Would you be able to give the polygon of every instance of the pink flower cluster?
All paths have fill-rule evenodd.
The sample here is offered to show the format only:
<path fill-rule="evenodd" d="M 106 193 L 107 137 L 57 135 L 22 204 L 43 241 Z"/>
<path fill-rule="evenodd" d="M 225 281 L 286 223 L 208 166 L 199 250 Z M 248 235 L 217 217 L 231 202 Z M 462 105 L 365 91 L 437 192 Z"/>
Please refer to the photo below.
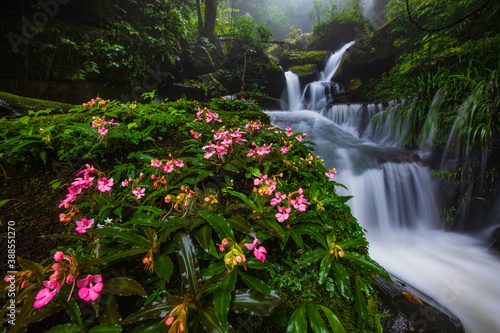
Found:
<path fill-rule="evenodd" d="M 79 274 L 78 269 L 78 265 L 75 259 L 71 256 L 67 255 L 60 251 L 59 251 L 54 254 L 54 260 L 57 262 L 52 265 L 51 269 L 53 273 L 47 281 L 43 281 L 44 288 L 39 291 L 35 297 L 34 307 L 37 308 L 47 305 L 60 290 L 64 283 L 73 285 L 70 293 L 68 297 L 68 301 L 71 298 L 75 285 L 79 288 L 78 293 L 81 299 L 87 301 L 96 300 L 103 286 L 101 275 L 89 275 L 85 278 L 78 281 L 77 282 L 75 277 Z"/>
<path fill-rule="evenodd" d="M 266 258 L 267 250 L 262 246 L 260 246 L 257 250 L 257 244 L 259 241 L 259 239 L 255 237 L 253 243 L 246 243 L 244 244 L 247 249 L 250 250 L 254 249 L 254 256 L 259 260 L 263 262 L 264 262 Z"/>
<path fill-rule="evenodd" d="M 338 173 L 337 172 L 335 168 L 331 169 L 329 169 L 327 173 L 324 174 L 329 178 L 332 179 L 334 178 L 334 174 Z"/>
<path fill-rule="evenodd" d="M 263 195 L 267 195 L 271 196 L 276 189 L 276 185 L 277 183 L 275 179 L 268 179 L 268 176 L 261 173 L 259 175 L 260 178 L 255 178 L 254 181 L 254 186 L 261 186 L 258 188 L 254 188 L 253 190 L 254 192 L 258 192 L 261 196 Z"/>
<path fill-rule="evenodd" d="M 103 173 L 99 172 L 92 166 L 86 163 L 86 168 L 77 173 L 76 176 L 83 174 L 82 177 L 75 178 L 68 190 L 69 193 L 67 194 L 65 199 L 59 204 L 59 208 L 63 206 L 67 203 L 73 202 L 77 199 L 78 195 L 82 194 L 85 190 L 93 188 L 99 190 L 101 193 L 110 192 L 114 184 L 113 178 L 107 178 Z M 98 174 L 98 180 L 94 184 L 95 176 L 91 177 L 91 174 Z"/>
<path fill-rule="evenodd" d="M 94 119 L 91 125 L 93 128 L 97 128 L 100 135 L 99 140 L 100 143 L 104 137 L 108 132 L 109 129 L 111 125 L 118 126 L 120 125 L 113 120 L 112 118 L 109 122 L 105 120 L 105 116 L 102 117 L 102 118 L 94 116 L 91 118 Z"/>
<path fill-rule="evenodd" d="M 215 143 L 212 143 L 210 140 L 208 145 L 202 147 L 203 150 L 208 150 L 204 155 L 204 159 L 208 159 L 217 153 L 217 158 L 222 158 L 222 156 L 228 154 L 228 152 L 233 152 L 234 144 L 243 144 L 248 140 L 241 138 L 246 132 L 241 131 L 240 128 L 233 130 L 229 131 L 225 129 L 225 125 L 216 132 L 212 131 L 214 133 L 213 138 Z"/>
<path fill-rule="evenodd" d="M 104 107 L 108 102 L 109 104 L 110 100 L 104 100 L 99 97 L 94 98 L 96 99 L 91 99 L 89 102 L 85 103 L 82 104 L 84 108 L 97 106 Z"/>
<path fill-rule="evenodd" d="M 177 168 L 181 168 L 185 165 L 184 164 L 183 160 L 180 159 L 176 160 L 172 157 L 172 154 L 169 154 L 170 160 L 166 161 L 155 160 L 151 160 L 151 166 L 158 168 L 162 168 L 164 172 L 168 174 L 172 172 Z M 157 177 L 155 176 L 154 178 L 152 177 L 153 180 Z"/>
<path fill-rule="evenodd" d="M 274 144 L 272 142 L 268 147 L 265 143 L 262 147 L 257 146 L 253 141 L 252 146 L 256 147 L 255 148 L 255 151 L 254 149 L 250 149 L 249 153 L 247 153 L 247 157 L 259 158 L 260 159 L 265 155 L 269 154 L 271 149 L 277 149 L 271 146 Z"/>
<path fill-rule="evenodd" d="M 207 108 L 202 109 L 198 108 L 198 111 L 196 115 L 196 119 L 193 121 L 195 122 L 199 121 L 203 123 L 210 123 L 221 122 L 223 121 L 219 119 L 218 113 L 214 112 L 212 112 Z"/>
<path fill-rule="evenodd" d="M 299 190 L 288 195 L 288 201 L 286 206 L 278 206 L 277 208 L 279 212 L 275 214 L 276 219 L 281 223 L 288 219 L 291 212 L 291 206 L 301 212 L 306 212 L 307 206 L 305 205 L 310 205 L 310 202 L 304 197 L 302 188 L 299 188 Z M 275 198 L 272 199 L 270 205 L 274 206 L 282 202 L 287 196 L 278 192 L 275 194 Z M 296 194 L 299 194 L 294 198 L 292 196 Z"/>

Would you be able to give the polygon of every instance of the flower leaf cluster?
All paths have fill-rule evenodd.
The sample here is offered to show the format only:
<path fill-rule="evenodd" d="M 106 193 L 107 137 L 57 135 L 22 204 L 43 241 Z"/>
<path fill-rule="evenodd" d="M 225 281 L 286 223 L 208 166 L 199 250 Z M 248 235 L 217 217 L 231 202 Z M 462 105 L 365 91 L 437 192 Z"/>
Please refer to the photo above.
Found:
<path fill-rule="evenodd" d="M 94 310 L 87 321 L 76 321 L 84 329 L 105 325 L 128 330 L 133 327 L 161 327 L 169 332 L 200 331 L 228 332 L 235 330 L 231 318 L 242 314 L 288 319 L 283 323 L 292 333 L 307 324 L 305 312 L 312 327 L 329 327 L 334 331 L 343 325 L 327 304 L 314 303 L 306 297 L 292 308 L 285 306 L 287 288 L 272 288 L 269 276 L 286 256 L 292 258 L 295 275 L 307 269 L 316 272 L 314 280 L 323 289 L 326 279 L 333 279 L 338 298 L 353 306 L 359 329 L 369 328 L 367 301 L 374 292 L 372 286 L 374 274 L 390 280 L 386 271 L 367 255 L 367 244 L 361 229 L 352 218 L 344 221 L 347 197 L 338 197 L 332 170 L 325 170 L 319 157 L 312 154 L 304 134 L 272 126 L 264 120 L 242 120 L 234 114 L 201 106 L 181 111 L 170 106 L 109 103 L 104 113 L 100 106 L 76 112 L 90 112 L 79 126 L 87 125 L 92 132 L 91 122 L 101 124 L 106 116 L 120 122 L 106 133 L 106 143 L 97 135 L 91 137 L 94 146 L 106 145 L 104 157 L 113 156 L 115 163 L 101 163 L 89 158 L 84 168 L 74 173 L 74 178 L 60 202 L 59 222 L 66 233 L 55 237 L 64 237 L 74 243 L 54 252 L 55 263 L 45 266 L 19 258 L 23 270 L 15 277 L 17 290 L 22 297 L 16 300 L 22 310 L 43 317 L 79 304 L 91 303 Z M 126 143 L 128 149 L 134 146 L 127 136 L 132 137 L 135 131 L 150 137 L 153 148 L 129 150 L 127 160 L 118 155 L 124 147 L 111 147 Z M 173 127 L 164 125 L 175 121 L 180 116 L 190 120 L 175 126 L 180 139 L 164 143 L 158 137 L 169 138 Z M 146 297 L 125 305 L 115 295 Z M 112 276 L 111 271 L 119 266 L 134 277 Z M 112 133 L 125 129 L 122 136 L 113 138 Z M 122 320 L 121 314 L 127 306 L 129 315 Z M 317 309 L 322 311 L 328 321 L 324 322 Z"/>

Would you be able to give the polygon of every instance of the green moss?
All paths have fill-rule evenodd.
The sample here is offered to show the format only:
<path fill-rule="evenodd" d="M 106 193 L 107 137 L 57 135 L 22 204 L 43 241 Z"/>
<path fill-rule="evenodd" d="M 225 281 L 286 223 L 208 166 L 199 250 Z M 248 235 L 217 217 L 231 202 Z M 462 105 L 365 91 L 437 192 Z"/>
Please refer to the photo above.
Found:
<path fill-rule="evenodd" d="M 59 113 L 66 112 L 75 106 L 69 104 L 45 100 L 36 99 L 20 96 L 5 92 L 0 92 L 0 116 L 4 116 L 8 115 L 17 116 L 27 115 L 29 110 L 38 111 L 42 110 L 51 109 Z"/>
<path fill-rule="evenodd" d="M 300 76 L 304 76 L 315 75 L 317 71 L 317 67 L 319 67 L 315 64 L 307 64 L 303 65 L 299 65 L 291 67 L 286 70 L 291 71 Z"/>
<path fill-rule="evenodd" d="M 317 65 L 321 64 L 325 61 L 326 57 L 330 52 L 324 51 L 311 51 L 307 52 L 293 51 L 292 53 L 288 52 L 283 53 L 282 58 L 282 62 L 289 63 L 293 66 L 311 64 L 317 64 Z"/>

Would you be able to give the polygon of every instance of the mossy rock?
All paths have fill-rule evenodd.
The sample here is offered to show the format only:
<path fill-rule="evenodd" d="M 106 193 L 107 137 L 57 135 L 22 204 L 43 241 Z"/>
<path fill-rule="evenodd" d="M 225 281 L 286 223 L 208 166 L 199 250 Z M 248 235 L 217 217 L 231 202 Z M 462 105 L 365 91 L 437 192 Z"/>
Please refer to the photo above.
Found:
<path fill-rule="evenodd" d="M 37 111 L 51 109 L 56 113 L 63 113 L 75 107 L 73 105 L 69 104 L 45 100 L 35 99 L 16 95 L 9 93 L 4 92 L 0 92 L 0 116 L 20 117 L 27 115 L 30 110 Z"/>
<path fill-rule="evenodd" d="M 317 64 L 306 64 L 304 65 L 299 65 L 288 68 L 287 71 L 291 71 L 298 75 L 299 76 L 307 76 L 316 75 L 318 67 Z"/>
<path fill-rule="evenodd" d="M 323 66 L 330 52 L 324 51 L 311 51 L 307 52 L 297 51 L 293 51 L 291 52 L 284 52 L 280 60 L 280 65 L 284 68 L 289 68 L 295 66 L 305 65 L 310 64 L 315 64 L 318 66 Z"/>

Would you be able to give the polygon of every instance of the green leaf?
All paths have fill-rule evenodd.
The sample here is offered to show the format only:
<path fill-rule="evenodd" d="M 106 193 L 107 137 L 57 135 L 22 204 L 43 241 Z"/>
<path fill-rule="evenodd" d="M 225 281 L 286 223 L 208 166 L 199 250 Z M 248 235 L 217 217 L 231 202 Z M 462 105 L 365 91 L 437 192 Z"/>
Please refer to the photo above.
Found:
<path fill-rule="evenodd" d="M 390 282 L 393 282 L 386 270 L 380 266 L 377 262 L 367 256 L 354 252 L 344 251 L 344 258 L 353 262 L 366 269 L 370 272 L 374 273 L 377 275 Z"/>
<path fill-rule="evenodd" d="M 130 256 L 134 256 L 139 254 L 148 252 L 149 250 L 145 248 L 132 248 L 132 249 L 121 251 L 123 250 L 121 250 L 116 253 L 115 253 L 102 257 L 106 262 L 108 265 L 116 260 L 124 258 Z"/>
<path fill-rule="evenodd" d="M 63 304 L 72 322 L 77 324 L 81 330 L 82 331 L 84 330 L 82 318 L 79 306 L 78 305 L 74 299 L 71 299 L 67 302 L 63 302 Z"/>
<path fill-rule="evenodd" d="M 43 267 L 39 264 L 35 262 L 25 259 L 23 259 L 19 257 L 17 257 L 17 260 L 22 269 L 22 270 L 26 270 L 35 271 L 40 274 L 43 275 Z"/>
<path fill-rule="evenodd" d="M 229 310 L 233 289 L 234 291 L 237 278 L 237 270 L 233 269 L 230 273 L 220 280 L 217 285 L 214 294 L 214 302 L 215 312 L 218 319 L 224 331 L 226 331 L 227 325 L 228 324 L 227 317 Z"/>
<path fill-rule="evenodd" d="M 202 282 L 200 270 L 195 247 L 189 235 L 185 233 L 178 233 L 175 237 L 175 242 L 177 251 L 176 252 L 179 264 L 179 268 L 183 282 L 183 287 L 185 292 L 195 295 Z"/>
<path fill-rule="evenodd" d="M 122 327 L 119 325 L 109 325 L 101 324 L 92 328 L 87 332 L 92 333 L 118 333 L 122 331 Z"/>
<path fill-rule="evenodd" d="M 348 240 L 346 240 L 340 241 L 336 244 L 344 250 L 345 249 L 352 247 L 366 246 L 367 245 L 367 241 L 363 239 L 353 239 L 355 240 L 350 239 Z"/>
<path fill-rule="evenodd" d="M 244 273 L 240 270 L 238 270 L 238 274 L 245 284 L 251 289 L 256 290 L 266 295 L 270 295 L 273 293 L 273 289 L 267 284 L 265 283 L 261 280 L 254 277 L 248 275 Z"/>
<path fill-rule="evenodd" d="M 154 301 L 148 304 L 140 309 L 136 312 L 128 316 L 123 322 L 124 325 L 150 319 L 162 319 L 166 317 L 173 308 L 182 303 L 184 299 L 180 297 L 168 296 L 158 301 Z"/>
<path fill-rule="evenodd" d="M 336 286 L 338 290 L 342 295 L 348 299 L 352 298 L 350 278 L 344 266 L 335 259 L 332 263 L 332 275 Z"/>
<path fill-rule="evenodd" d="M 306 305 L 307 313 L 311 327 L 314 333 L 328 333 L 328 330 L 326 324 L 321 316 L 319 312 L 316 304 L 312 302 L 308 302 Z"/>
<path fill-rule="evenodd" d="M 173 272 L 174 266 L 173 268 L 173 263 L 169 256 L 165 255 L 159 255 L 154 257 L 154 268 L 155 272 L 158 276 L 159 277 L 164 279 L 168 282 Z"/>
<path fill-rule="evenodd" d="M 330 249 L 326 241 L 324 236 L 320 232 L 322 228 L 321 226 L 314 224 L 301 224 L 299 225 L 294 227 L 298 233 L 307 235 L 314 239 L 322 246 L 326 249 Z"/>
<path fill-rule="evenodd" d="M 221 240 L 225 238 L 230 238 L 234 240 L 235 239 L 232 228 L 227 220 L 221 215 L 217 213 L 208 211 L 199 211 L 199 213 L 215 230 L 219 236 Z"/>
<path fill-rule="evenodd" d="M 307 332 L 307 328 L 306 309 L 303 305 L 294 311 L 288 323 L 287 329 L 286 333 L 302 333 Z"/>
<path fill-rule="evenodd" d="M 145 237 L 138 235 L 134 233 L 125 231 L 121 229 L 91 229 L 90 231 L 91 233 L 116 238 L 117 241 L 127 244 L 147 248 L 151 248 L 151 245 Z"/>
<path fill-rule="evenodd" d="M 258 211 L 258 209 L 254 202 L 245 195 L 241 193 L 235 191 L 229 190 L 226 191 L 231 195 L 235 196 L 241 199 L 253 210 Z"/>
<path fill-rule="evenodd" d="M 139 295 L 144 297 L 148 296 L 144 289 L 140 283 L 130 278 L 126 277 L 117 277 L 111 279 L 104 282 L 104 289 L 111 293 L 120 296 L 124 296 Z"/>
<path fill-rule="evenodd" d="M 83 332 L 81 328 L 78 325 L 74 324 L 65 324 L 61 325 L 58 325 L 53 327 L 45 332 L 46 333 L 79 333 Z"/>
<path fill-rule="evenodd" d="M 333 255 L 327 253 L 323 258 L 320 264 L 319 278 L 318 282 L 321 286 L 325 281 L 331 268 L 333 259 Z"/>
<path fill-rule="evenodd" d="M 246 219 L 239 215 L 235 215 L 237 216 L 233 216 L 227 220 L 232 228 L 248 235 L 254 235 L 254 231 L 252 226 L 251 225 Z"/>
<path fill-rule="evenodd" d="M 310 251 L 309 251 L 302 255 L 299 260 L 297 264 L 293 267 L 298 270 L 303 268 L 314 263 L 323 257 L 327 254 L 329 255 L 328 251 L 324 249 L 318 249 Z"/>
<path fill-rule="evenodd" d="M 202 275 L 204 280 L 208 279 L 216 275 L 218 275 L 222 273 L 227 269 L 224 263 L 220 261 L 217 261 L 213 263 L 208 267 L 202 270 Z"/>
<path fill-rule="evenodd" d="M 210 246 L 212 239 L 212 228 L 211 226 L 206 224 L 202 226 L 196 231 L 195 236 L 196 239 L 201 246 L 205 252 L 210 253 Z"/>
<path fill-rule="evenodd" d="M 323 312 L 329 323 L 330 327 L 334 333 L 345 333 L 345 330 L 341 322 L 335 314 L 328 308 L 324 306 L 320 305 L 318 305 L 319 307 Z"/>
<path fill-rule="evenodd" d="M 300 249 L 301 248 L 303 250 L 305 249 L 303 240 L 301 234 L 296 231 L 295 228 L 291 228 L 290 231 L 291 236 L 292 238 Z"/>
<path fill-rule="evenodd" d="M 213 308 L 202 308 L 201 311 L 198 311 L 200 321 L 203 327 L 207 333 L 226 333 L 226 332 L 221 326 L 218 320 L 214 310 Z"/>
<path fill-rule="evenodd" d="M 358 329 L 362 329 L 364 327 L 364 323 L 368 323 L 368 313 L 366 301 L 364 295 L 362 291 L 361 281 L 359 277 L 358 276 L 355 280 L 355 303 L 354 305 L 357 316 Z"/>
<path fill-rule="evenodd" d="M 113 295 L 106 293 L 101 293 L 99 297 L 100 300 L 99 305 L 99 321 L 104 324 L 115 325 L 120 324 L 122 321 L 121 315 L 118 311 L 118 305 Z"/>
<path fill-rule="evenodd" d="M 283 300 L 279 297 L 274 295 L 266 295 L 258 291 L 249 289 L 236 289 L 231 304 L 231 310 L 237 313 L 245 313 L 254 316 L 260 316 L 269 317 L 285 309 L 284 308 Z"/>

